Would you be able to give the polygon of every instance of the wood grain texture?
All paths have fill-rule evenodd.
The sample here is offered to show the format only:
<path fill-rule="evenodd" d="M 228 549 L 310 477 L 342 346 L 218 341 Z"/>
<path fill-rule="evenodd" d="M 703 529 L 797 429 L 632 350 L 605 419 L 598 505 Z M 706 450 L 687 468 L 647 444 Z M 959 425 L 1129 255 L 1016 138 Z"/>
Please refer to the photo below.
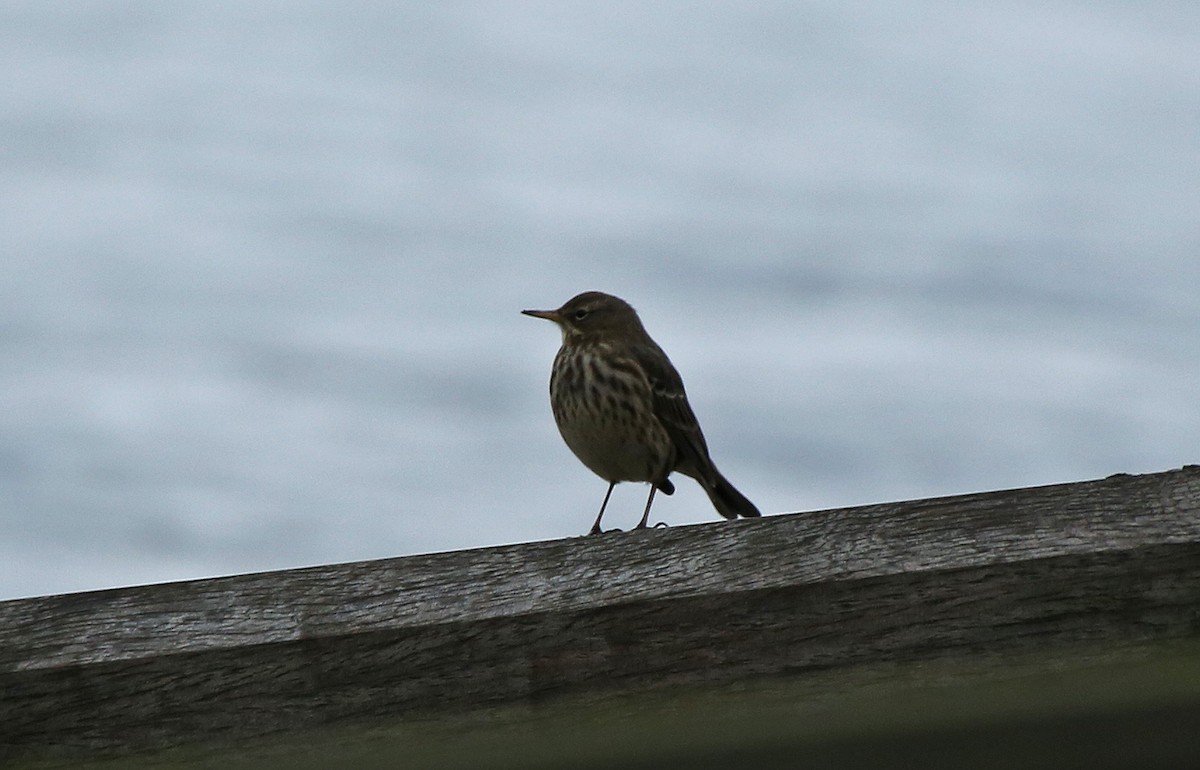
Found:
<path fill-rule="evenodd" d="M 0 758 L 84 755 L 307 729 L 311 727 L 573 695 L 724 682 L 880 661 L 988 654 L 1065 644 L 1167 639 L 1200 636 L 1200 467 L 1069 484 L 429 555 L 0 603 Z"/>

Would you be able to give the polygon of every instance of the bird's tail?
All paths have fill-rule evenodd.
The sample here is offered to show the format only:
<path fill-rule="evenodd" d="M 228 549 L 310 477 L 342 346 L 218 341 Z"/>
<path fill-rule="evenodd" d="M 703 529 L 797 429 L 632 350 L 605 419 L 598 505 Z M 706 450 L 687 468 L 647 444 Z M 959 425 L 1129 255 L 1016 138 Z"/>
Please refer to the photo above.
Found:
<path fill-rule="evenodd" d="M 698 479 L 719 514 L 728 519 L 734 519 L 738 517 L 760 517 L 761 513 L 754 504 L 734 487 L 714 468 L 710 479 Z"/>

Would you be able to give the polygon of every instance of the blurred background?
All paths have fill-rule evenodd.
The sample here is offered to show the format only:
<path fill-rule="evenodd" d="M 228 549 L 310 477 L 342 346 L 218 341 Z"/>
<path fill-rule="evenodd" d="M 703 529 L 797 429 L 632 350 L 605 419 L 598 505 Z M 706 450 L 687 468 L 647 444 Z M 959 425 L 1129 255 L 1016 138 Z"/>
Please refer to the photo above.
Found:
<path fill-rule="evenodd" d="M 552 308 L 587 288 L 627 298 L 681 371 L 719 467 L 766 513 L 789 512 L 1161 470 L 1200 460 L 1200 4 L 1180 3 L 724 2 L 104 2 L 8 1 L 0 15 L 0 599 L 580 535 L 588 529 L 606 488 L 561 443 L 548 408 L 547 375 L 560 338 L 553 325 L 517 314 L 522 308 Z M 677 495 L 656 499 L 655 518 L 675 525 L 719 520 L 695 483 L 681 478 Z M 646 487 L 618 486 L 605 523 L 628 528 L 639 518 Z"/>

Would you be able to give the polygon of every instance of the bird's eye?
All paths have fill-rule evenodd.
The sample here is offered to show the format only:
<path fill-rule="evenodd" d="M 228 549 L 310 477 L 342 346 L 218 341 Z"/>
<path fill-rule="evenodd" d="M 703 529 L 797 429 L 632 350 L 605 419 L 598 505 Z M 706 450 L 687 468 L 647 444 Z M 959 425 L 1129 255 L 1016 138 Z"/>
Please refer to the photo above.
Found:
<path fill-rule="evenodd" d="M 576 321 L 580 321 L 584 319 L 589 315 L 589 311 L 584 308 L 580 308 L 574 312 L 573 316 Z"/>

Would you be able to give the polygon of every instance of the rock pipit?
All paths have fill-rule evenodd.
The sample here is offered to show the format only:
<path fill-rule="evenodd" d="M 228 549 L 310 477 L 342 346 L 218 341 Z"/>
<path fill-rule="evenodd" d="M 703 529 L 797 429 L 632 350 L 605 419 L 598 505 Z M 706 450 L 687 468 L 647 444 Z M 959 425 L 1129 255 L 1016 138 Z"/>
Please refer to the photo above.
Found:
<path fill-rule="evenodd" d="M 660 347 L 648 336 L 634 308 L 619 298 L 599 292 L 587 292 L 574 297 L 556 310 L 523 310 L 523 314 L 555 321 L 562 333 L 562 345 L 554 359 L 550 380 L 551 406 L 559 431 L 568 446 L 587 467 L 610 484 L 590 533 L 601 533 L 600 522 L 614 486 L 621 481 L 649 482 L 651 489 L 638 529 L 645 528 L 656 490 L 672 495 L 675 487 L 668 477 L 675 470 L 696 480 L 708 495 L 718 513 L 727 518 L 761 516 L 757 508 L 719 473 L 710 457 L 704 436 L 689 404 L 680 375 Z"/>

